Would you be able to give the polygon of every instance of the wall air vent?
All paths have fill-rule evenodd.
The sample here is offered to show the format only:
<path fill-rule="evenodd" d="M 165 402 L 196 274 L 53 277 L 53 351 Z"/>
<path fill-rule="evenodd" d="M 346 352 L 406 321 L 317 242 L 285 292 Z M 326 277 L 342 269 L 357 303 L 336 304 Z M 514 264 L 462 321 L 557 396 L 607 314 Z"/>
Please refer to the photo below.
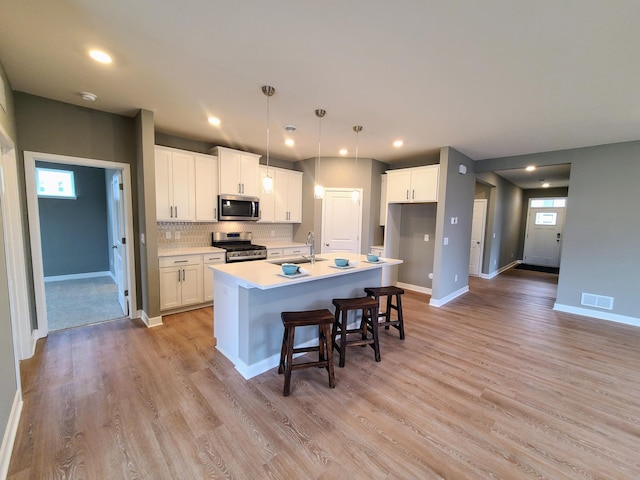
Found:
<path fill-rule="evenodd" d="M 604 309 L 611 310 L 613 309 L 614 298 L 612 297 L 605 296 L 587 293 L 582 292 L 581 304 L 587 306 Z"/>

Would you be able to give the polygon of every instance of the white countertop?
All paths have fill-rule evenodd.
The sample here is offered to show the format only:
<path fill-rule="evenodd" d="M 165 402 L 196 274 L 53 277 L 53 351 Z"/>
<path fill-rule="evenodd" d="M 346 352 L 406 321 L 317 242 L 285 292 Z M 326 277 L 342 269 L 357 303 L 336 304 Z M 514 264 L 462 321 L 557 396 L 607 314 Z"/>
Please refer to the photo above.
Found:
<path fill-rule="evenodd" d="M 297 283 L 303 283 L 334 276 L 346 275 L 370 269 L 378 269 L 385 266 L 401 264 L 403 260 L 384 258 L 376 263 L 370 263 L 366 261 L 366 255 L 343 253 L 328 253 L 315 256 L 316 258 L 325 260 L 317 261 L 313 264 L 307 263 L 299 265 L 304 275 L 287 277 L 283 276 L 281 266 L 272 262 L 281 260 L 268 260 L 211 265 L 207 266 L 216 272 L 221 272 L 235 277 L 239 285 L 248 288 L 268 289 L 287 286 Z M 336 268 L 333 258 L 348 258 L 353 268 Z"/>
<path fill-rule="evenodd" d="M 226 251 L 220 248 L 214 247 L 192 247 L 188 248 L 166 248 L 158 249 L 158 257 L 176 256 L 185 255 L 194 255 L 214 253 L 223 253 Z"/>

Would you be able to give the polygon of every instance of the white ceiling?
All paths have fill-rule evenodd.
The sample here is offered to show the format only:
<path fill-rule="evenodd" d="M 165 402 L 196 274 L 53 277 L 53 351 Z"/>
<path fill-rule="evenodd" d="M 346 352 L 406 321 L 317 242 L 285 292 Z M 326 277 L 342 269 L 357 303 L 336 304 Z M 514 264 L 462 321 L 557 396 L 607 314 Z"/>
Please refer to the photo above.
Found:
<path fill-rule="evenodd" d="M 369 0 L 322 1 L 296 0 L 134 0 L 1 0 L 0 58 L 14 90 L 129 116 L 141 108 L 153 111 L 158 131 L 264 154 L 266 142 L 266 98 L 259 88 L 266 83 L 277 88 L 271 103 L 271 156 L 293 161 L 317 156 L 318 124 L 314 109 L 327 109 L 322 125 L 322 156 L 333 156 L 342 146 L 354 152 L 356 140 L 351 126 L 360 124 L 359 155 L 389 162 L 422 158 L 436 153 L 441 146 L 452 146 L 475 160 L 640 139 L 640 63 L 636 55 L 640 39 L 640 2 L 629 0 L 473 0 L 407 1 Z M 98 65 L 86 56 L 88 48 L 107 50 L 115 60 L 111 66 Z M 297 125 L 295 148 L 283 146 L 285 124 Z M 79 99 L 81 90 L 98 94 L 95 104 Z M 214 129 L 205 120 L 210 114 L 222 118 L 222 126 Z M 393 139 L 404 138 L 405 146 L 398 150 L 390 145 Z"/>

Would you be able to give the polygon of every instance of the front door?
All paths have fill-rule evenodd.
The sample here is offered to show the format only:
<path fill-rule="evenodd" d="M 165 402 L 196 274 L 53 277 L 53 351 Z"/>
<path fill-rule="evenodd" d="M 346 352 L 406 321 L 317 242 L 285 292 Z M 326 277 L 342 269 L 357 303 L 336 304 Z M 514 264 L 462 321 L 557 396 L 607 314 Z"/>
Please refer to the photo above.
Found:
<path fill-rule="evenodd" d="M 121 173 L 122 172 L 118 171 L 113 174 L 111 183 L 112 221 L 112 247 L 114 255 L 114 267 L 116 282 L 118 290 L 118 301 L 126 317 L 129 314 L 127 296 L 125 292 L 128 288 L 126 274 L 126 251 L 123 243 L 125 230 L 124 223 L 124 207 L 121 196 L 121 188 L 122 184 Z"/>
<path fill-rule="evenodd" d="M 479 276 L 481 272 L 481 267 L 483 255 L 486 218 L 487 200 L 485 199 L 475 199 L 474 203 L 471 235 L 470 256 L 469 273 L 470 275 Z"/>
<path fill-rule="evenodd" d="M 533 265 L 553 267 L 559 267 L 560 263 L 561 248 L 565 213 L 565 206 L 540 207 L 536 207 L 535 199 L 532 199 L 529 209 L 524 248 L 523 263 Z M 555 199 L 560 201 L 556 204 L 564 204 L 564 199 Z M 547 202 L 555 200 L 545 200 Z"/>
<path fill-rule="evenodd" d="M 322 232 L 322 253 L 333 252 L 343 252 L 360 253 L 360 242 L 362 219 L 362 193 L 360 189 L 358 200 L 353 201 L 353 189 L 333 189 L 327 188 L 325 192 L 323 203 Z"/>

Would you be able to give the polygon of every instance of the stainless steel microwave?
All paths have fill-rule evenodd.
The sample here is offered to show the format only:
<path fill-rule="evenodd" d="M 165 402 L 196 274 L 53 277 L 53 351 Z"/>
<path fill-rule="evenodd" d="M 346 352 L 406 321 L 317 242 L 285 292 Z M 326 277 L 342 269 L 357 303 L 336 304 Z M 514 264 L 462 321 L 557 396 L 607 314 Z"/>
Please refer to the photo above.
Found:
<path fill-rule="evenodd" d="M 218 195 L 218 219 L 221 221 L 257 221 L 260 219 L 259 198 L 257 197 L 226 194 Z"/>

